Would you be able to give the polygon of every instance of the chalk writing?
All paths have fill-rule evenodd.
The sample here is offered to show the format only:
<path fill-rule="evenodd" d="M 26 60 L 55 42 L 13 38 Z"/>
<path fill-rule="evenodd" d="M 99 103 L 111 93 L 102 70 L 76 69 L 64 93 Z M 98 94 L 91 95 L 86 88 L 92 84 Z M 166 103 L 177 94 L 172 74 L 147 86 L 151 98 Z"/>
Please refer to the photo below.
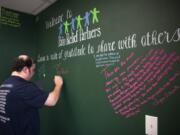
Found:
<path fill-rule="evenodd" d="M 96 62 L 96 67 L 102 67 L 106 66 L 113 65 L 113 64 L 118 62 L 120 58 L 119 52 L 112 52 L 110 53 L 103 53 L 97 54 L 95 55 L 96 59 L 95 58 Z"/>
<path fill-rule="evenodd" d="M 3 7 L 1 7 L 0 13 L 1 11 L 0 16 L 0 23 L 8 26 L 15 27 L 20 27 L 21 25 L 19 14 L 15 12 L 10 10 Z"/>
<path fill-rule="evenodd" d="M 173 34 L 170 34 L 170 33 L 166 31 L 160 32 L 159 33 L 155 30 L 151 32 L 147 32 L 146 34 L 141 37 L 141 43 L 143 47 L 149 46 L 160 45 L 164 44 L 165 43 L 177 42 L 180 41 L 180 28 L 178 28 L 178 30 L 177 28 Z"/>
<path fill-rule="evenodd" d="M 151 49 L 148 53 L 143 56 L 134 59 L 136 53 L 132 52 L 125 59 L 120 62 L 112 69 L 105 67 L 102 71 L 106 80 L 105 85 L 105 92 L 107 93 L 107 97 L 115 113 L 123 116 L 127 118 L 135 115 L 139 113 L 144 105 L 148 103 L 155 105 L 163 104 L 168 97 L 172 95 L 176 92 L 180 90 L 180 86 L 174 82 L 180 75 L 180 71 L 173 69 L 173 66 L 180 61 L 180 56 L 175 52 L 168 53 L 163 49 Z M 124 66 L 128 68 L 125 71 L 123 67 Z"/>
<path fill-rule="evenodd" d="M 106 41 L 103 39 L 99 42 L 96 44 L 91 44 L 90 42 L 85 44 L 82 44 L 81 47 L 76 47 L 80 45 L 75 43 L 81 42 L 85 40 L 94 38 L 99 37 L 102 35 L 101 29 L 100 27 L 93 29 L 89 30 L 87 25 L 85 32 L 81 29 L 82 30 L 78 30 L 74 33 L 70 33 L 72 34 L 67 33 L 67 39 L 62 39 L 60 35 L 59 38 L 58 45 L 61 45 L 57 47 L 62 47 L 60 51 L 53 52 L 49 54 L 45 54 L 45 55 L 38 54 L 38 62 L 42 62 L 58 60 L 66 60 L 75 57 L 77 57 L 89 55 L 94 55 L 95 62 L 95 66 L 98 68 L 101 67 L 105 67 L 109 65 L 113 65 L 116 63 L 120 62 L 120 66 L 126 65 L 127 60 L 123 60 L 122 61 L 121 56 L 119 51 L 127 50 L 128 49 L 136 49 L 139 47 L 143 47 L 143 48 L 152 46 L 157 45 L 163 45 L 178 42 L 180 41 L 180 28 L 178 28 L 172 33 L 168 32 L 164 30 L 164 32 L 157 32 L 157 30 L 155 30 L 151 32 L 147 32 L 146 34 L 139 37 L 136 33 L 128 35 L 123 39 L 116 41 Z M 144 63 L 143 67 L 146 68 L 150 64 L 155 64 L 158 65 L 152 68 L 157 68 L 160 64 L 161 60 L 166 59 L 167 55 L 168 54 L 164 54 L 160 59 L 160 56 L 155 56 L 155 54 L 149 58 L 150 53 L 151 54 L 153 50 L 149 50 L 149 55 L 144 56 L 144 58 L 140 57 L 139 57 L 130 64 L 127 68 L 129 70 L 133 67 L 135 71 L 140 69 L 140 65 L 136 63 Z M 151 62 L 144 62 L 148 60 L 146 59 L 152 60 L 155 58 L 157 62 L 159 58 L 160 62 L 149 63 Z M 70 45 L 73 44 L 75 45 L 68 48 L 65 48 L 65 45 Z M 161 55 L 165 52 L 162 50 L 157 54 Z M 139 38 L 140 40 L 141 45 L 137 44 Z M 109 57 L 106 56 L 110 54 L 114 54 Z M 56 55 L 56 57 L 52 57 L 52 55 Z M 140 73 L 135 75 L 136 76 L 140 75 Z M 128 56 L 130 57 L 134 57 L 131 53 L 132 56 Z M 136 67 L 134 67 L 135 64 Z M 170 65 L 169 68 L 171 67 Z"/>

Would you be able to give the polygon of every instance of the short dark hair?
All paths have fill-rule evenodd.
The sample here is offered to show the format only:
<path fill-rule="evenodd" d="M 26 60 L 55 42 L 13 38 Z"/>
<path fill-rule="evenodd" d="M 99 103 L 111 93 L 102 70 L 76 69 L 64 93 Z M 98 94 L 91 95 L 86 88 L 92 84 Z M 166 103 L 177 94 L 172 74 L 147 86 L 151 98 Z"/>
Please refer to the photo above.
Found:
<path fill-rule="evenodd" d="M 32 65 L 36 63 L 32 58 L 26 55 L 23 55 L 26 57 L 22 57 L 20 56 L 15 58 L 12 65 L 12 69 L 10 70 L 14 71 L 21 72 L 24 67 L 32 68 L 31 67 Z"/>

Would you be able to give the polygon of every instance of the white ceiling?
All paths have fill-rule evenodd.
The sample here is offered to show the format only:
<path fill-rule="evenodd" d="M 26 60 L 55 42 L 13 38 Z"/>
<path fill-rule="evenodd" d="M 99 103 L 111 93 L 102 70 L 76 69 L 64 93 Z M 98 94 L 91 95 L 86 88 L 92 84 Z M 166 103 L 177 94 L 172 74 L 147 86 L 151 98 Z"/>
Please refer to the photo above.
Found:
<path fill-rule="evenodd" d="M 36 15 L 48 7 L 56 1 L 58 0 L 0 0 L 0 6 L 11 9 L 25 13 L 32 14 L 32 15 Z"/>

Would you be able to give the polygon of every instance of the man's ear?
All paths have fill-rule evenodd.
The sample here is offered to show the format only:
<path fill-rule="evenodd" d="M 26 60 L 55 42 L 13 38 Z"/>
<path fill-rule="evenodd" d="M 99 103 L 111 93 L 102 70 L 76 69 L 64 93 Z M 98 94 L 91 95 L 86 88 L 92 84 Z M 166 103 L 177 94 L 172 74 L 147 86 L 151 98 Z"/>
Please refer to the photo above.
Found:
<path fill-rule="evenodd" d="M 28 73 L 29 72 L 29 68 L 25 66 L 25 68 L 24 66 L 22 70 L 24 73 Z"/>

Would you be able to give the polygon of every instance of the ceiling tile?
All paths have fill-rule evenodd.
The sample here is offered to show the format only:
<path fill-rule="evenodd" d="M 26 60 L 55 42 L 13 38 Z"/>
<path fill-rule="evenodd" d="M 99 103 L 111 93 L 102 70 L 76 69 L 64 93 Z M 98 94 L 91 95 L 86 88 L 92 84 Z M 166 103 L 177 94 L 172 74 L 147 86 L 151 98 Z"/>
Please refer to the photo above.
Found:
<path fill-rule="evenodd" d="M 30 14 L 34 14 L 35 15 L 37 14 L 55 2 L 57 0 L 0 0 L 0 6 L 1 6 L 11 9 L 22 12 Z"/>

